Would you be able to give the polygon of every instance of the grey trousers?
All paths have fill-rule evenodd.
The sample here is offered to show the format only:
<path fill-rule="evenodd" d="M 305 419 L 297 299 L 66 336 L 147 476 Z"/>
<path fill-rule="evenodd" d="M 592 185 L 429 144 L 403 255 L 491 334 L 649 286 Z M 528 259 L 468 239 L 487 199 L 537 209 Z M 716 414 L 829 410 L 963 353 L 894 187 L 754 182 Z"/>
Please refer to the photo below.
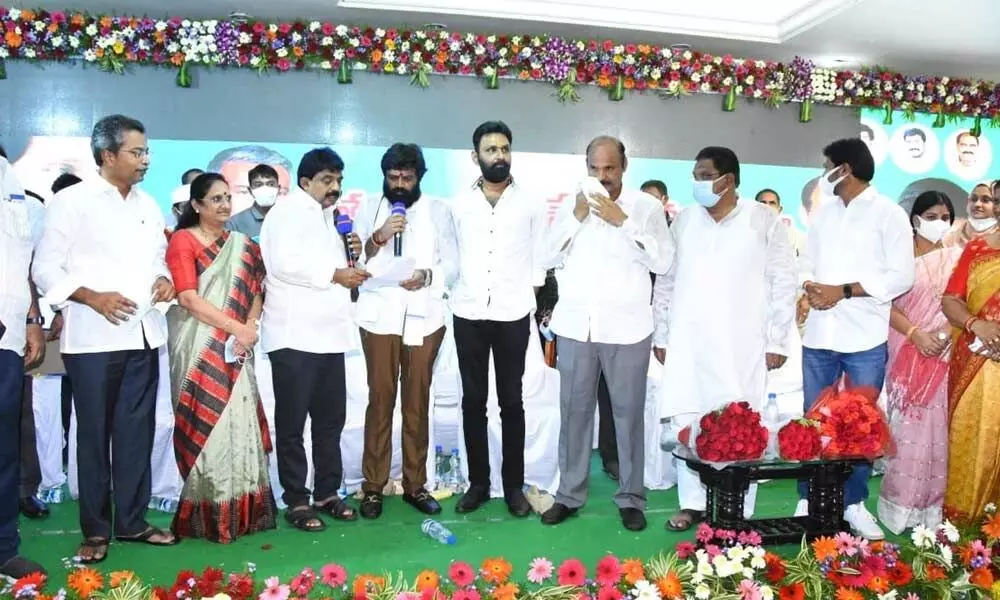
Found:
<path fill-rule="evenodd" d="M 559 445 L 560 486 L 555 501 L 571 508 L 578 508 L 586 502 L 593 440 L 593 430 L 599 378 L 602 370 L 607 382 L 616 434 L 619 463 L 619 489 L 614 502 L 621 508 L 645 509 L 644 466 L 644 418 L 648 366 L 651 348 L 651 336 L 635 344 L 626 345 L 580 342 L 560 336 L 557 368 L 560 374 L 560 395 L 561 423 Z"/>

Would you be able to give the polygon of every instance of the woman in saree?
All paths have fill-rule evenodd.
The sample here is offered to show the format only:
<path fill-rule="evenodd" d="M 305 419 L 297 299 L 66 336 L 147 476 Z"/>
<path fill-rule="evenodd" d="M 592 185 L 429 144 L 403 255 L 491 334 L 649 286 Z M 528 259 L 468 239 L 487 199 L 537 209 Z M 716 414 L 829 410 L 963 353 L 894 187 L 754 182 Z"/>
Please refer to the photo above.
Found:
<path fill-rule="evenodd" d="M 971 240 L 965 248 L 946 289 L 942 304 L 945 313 L 953 325 L 960 329 L 953 344 L 949 377 L 950 444 L 948 478 L 945 500 L 945 511 L 958 517 L 973 519 L 981 517 L 987 504 L 1000 502 L 1000 414 L 996 407 L 1000 394 L 1000 274 L 1000 233 L 995 233 Z M 992 191 L 996 199 L 1000 201 L 1000 188 L 994 183 Z"/>
<path fill-rule="evenodd" d="M 179 537 L 200 537 L 225 544 L 252 532 L 275 528 L 276 509 L 268 474 L 269 431 L 255 381 L 252 349 L 257 340 L 256 322 L 262 309 L 263 264 L 258 245 L 242 233 L 225 231 L 224 225 L 231 213 L 231 195 L 225 179 L 217 173 L 204 173 L 192 182 L 190 196 L 168 245 L 166 260 L 178 293 L 178 304 L 168 312 L 170 377 L 175 415 L 174 448 L 183 486 L 172 529 Z"/>
<path fill-rule="evenodd" d="M 878 504 L 878 516 L 885 526 L 897 535 L 906 529 L 921 525 L 933 529 L 941 522 L 948 463 L 947 387 L 948 357 L 950 327 L 940 305 L 946 284 L 963 249 L 942 247 L 942 239 L 954 222 L 954 207 L 948 196 L 937 191 L 926 191 L 916 198 L 910 211 L 910 218 L 914 230 L 915 282 L 911 290 L 895 300 L 891 309 L 886 385 L 891 427 L 897 447 L 896 454 L 887 461 Z"/>

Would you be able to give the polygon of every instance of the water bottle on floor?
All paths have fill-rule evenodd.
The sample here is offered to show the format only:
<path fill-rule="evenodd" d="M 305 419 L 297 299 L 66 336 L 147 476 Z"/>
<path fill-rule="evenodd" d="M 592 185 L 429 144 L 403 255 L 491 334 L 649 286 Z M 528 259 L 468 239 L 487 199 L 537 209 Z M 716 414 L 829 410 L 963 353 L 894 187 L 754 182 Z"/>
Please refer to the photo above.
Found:
<path fill-rule="evenodd" d="M 423 521 L 421 528 L 422 532 L 429 537 L 443 544 L 452 545 L 456 544 L 456 539 L 453 533 L 442 524 L 434 519 L 427 519 Z"/>
<path fill-rule="evenodd" d="M 463 493 L 466 488 L 466 483 L 463 475 L 461 471 L 461 467 L 459 455 L 459 451 L 457 448 L 453 448 L 449 462 L 450 472 L 450 482 L 451 486 L 456 493 Z"/>

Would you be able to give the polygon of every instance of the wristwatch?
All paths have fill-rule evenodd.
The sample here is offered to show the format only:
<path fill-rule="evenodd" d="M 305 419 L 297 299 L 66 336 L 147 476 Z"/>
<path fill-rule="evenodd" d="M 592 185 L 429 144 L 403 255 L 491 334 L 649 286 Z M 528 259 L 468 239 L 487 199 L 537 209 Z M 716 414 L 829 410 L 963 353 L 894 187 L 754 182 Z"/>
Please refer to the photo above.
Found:
<path fill-rule="evenodd" d="M 842 290 L 843 288 L 843 294 L 845 299 L 849 299 L 852 298 L 853 293 L 851 284 L 844 284 Z"/>
<path fill-rule="evenodd" d="M 41 316 L 34 317 L 26 317 L 26 325 L 33 325 L 44 326 L 44 318 Z"/>

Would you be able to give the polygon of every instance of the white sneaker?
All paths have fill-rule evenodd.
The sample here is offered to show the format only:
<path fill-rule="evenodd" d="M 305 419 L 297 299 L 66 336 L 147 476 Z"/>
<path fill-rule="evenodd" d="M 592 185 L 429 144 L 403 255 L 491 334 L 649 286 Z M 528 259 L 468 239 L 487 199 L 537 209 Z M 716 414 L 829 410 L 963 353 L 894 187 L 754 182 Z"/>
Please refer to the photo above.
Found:
<path fill-rule="evenodd" d="M 800 499 L 798 502 L 793 516 L 797 518 L 807 516 L 809 515 L 809 508 L 807 499 Z"/>
<path fill-rule="evenodd" d="M 863 503 L 857 503 L 847 507 L 844 514 L 845 519 L 851 527 L 852 533 L 872 541 L 883 540 L 885 536 L 876 519 L 866 508 Z"/>

